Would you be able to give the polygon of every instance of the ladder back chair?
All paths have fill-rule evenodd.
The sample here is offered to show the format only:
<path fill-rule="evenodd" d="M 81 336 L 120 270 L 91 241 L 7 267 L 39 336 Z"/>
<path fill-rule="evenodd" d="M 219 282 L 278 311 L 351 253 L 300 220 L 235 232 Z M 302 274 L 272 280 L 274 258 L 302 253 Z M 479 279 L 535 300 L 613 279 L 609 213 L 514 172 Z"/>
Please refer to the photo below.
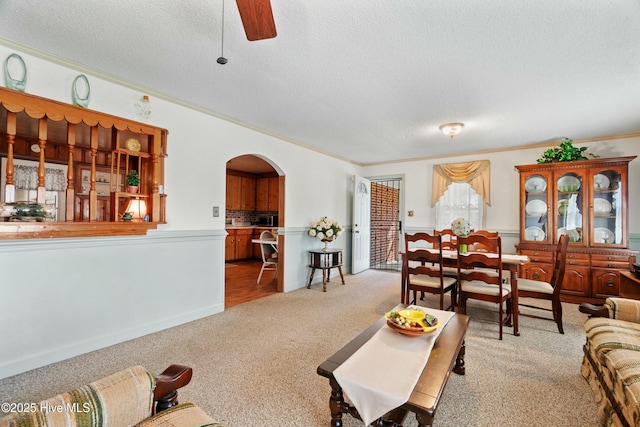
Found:
<path fill-rule="evenodd" d="M 562 320 L 562 307 L 560 299 L 560 293 L 565 272 L 567 252 L 569 240 L 568 234 L 562 234 L 559 239 L 554 257 L 554 267 L 551 280 L 547 282 L 528 279 L 518 279 L 518 291 L 519 305 L 540 310 L 552 311 L 553 319 L 557 325 L 558 330 L 560 334 L 564 334 Z M 519 299 L 525 297 L 551 301 L 551 308 L 521 303 Z M 526 316 L 538 318 L 549 319 L 544 317 L 526 314 Z"/>
<path fill-rule="evenodd" d="M 444 229 L 440 230 L 434 230 L 434 235 L 438 235 L 442 237 L 440 245 L 441 249 L 450 250 L 456 250 L 458 236 L 454 233 L 452 229 Z"/>
<path fill-rule="evenodd" d="M 488 237 L 498 237 L 500 233 L 496 232 L 492 232 L 487 230 L 478 230 L 476 231 L 472 231 L 468 234 L 473 235 L 478 235 Z M 478 242 L 468 247 L 468 251 L 472 252 L 476 251 L 483 252 L 490 250 L 490 248 L 488 248 L 482 244 Z"/>
<path fill-rule="evenodd" d="M 479 230 L 475 231 L 471 231 L 469 235 L 479 235 L 487 237 L 499 237 L 499 233 L 486 230 Z M 473 252 L 486 252 L 490 249 L 480 243 L 476 243 L 468 247 L 468 251 Z M 509 283 L 510 279 L 510 270 L 503 270 L 502 275 L 503 283 Z"/>
<path fill-rule="evenodd" d="M 441 242 L 438 247 L 440 247 L 444 250 L 449 250 L 456 251 L 457 249 L 458 236 L 454 233 L 452 229 L 444 229 L 440 230 L 434 230 L 434 235 L 441 236 Z M 457 267 L 447 267 L 449 266 L 443 268 L 443 271 L 446 276 L 452 277 L 457 279 Z"/>
<path fill-rule="evenodd" d="M 446 293 L 450 293 L 452 303 L 446 309 L 455 310 L 457 295 L 457 279 L 443 275 L 443 261 L 441 241 L 441 236 L 432 235 L 427 233 L 404 234 L 405 245 L 405 254 L 403 264 L 404 276 L 407 282 L 406 287 L 407 292 L 403 303 L 416 303 L 417 292 L 434 294 L 439 295 L 439 309 L 444 311 L 444 297 Z M 414 300 L 409 301 L 411 292 Z"/>
<path fill-rule="evenodd" d="M 459 299 L 458 312 L 466 315 L 467 309 L 467 299 L 473 299 L 491 302 L 498 304 L 499 326 L 499 339 L 502 340 L 503 332 L 503 324 L 511 321 L 512 305 L 512 294 L 510 285 L 502 282 L 502 260 L 501 237 L 488 237 L 471 233 L 468 237 L 458 237 L 458 295 Z M 486 252 L 461 253 L 459 248 L 463 243 L 472 248 L 475 245 L 481 245 L 486 248 Z M 505 312 L 504 307 L 506 302 L 506 316 L 502 316 Z"/>

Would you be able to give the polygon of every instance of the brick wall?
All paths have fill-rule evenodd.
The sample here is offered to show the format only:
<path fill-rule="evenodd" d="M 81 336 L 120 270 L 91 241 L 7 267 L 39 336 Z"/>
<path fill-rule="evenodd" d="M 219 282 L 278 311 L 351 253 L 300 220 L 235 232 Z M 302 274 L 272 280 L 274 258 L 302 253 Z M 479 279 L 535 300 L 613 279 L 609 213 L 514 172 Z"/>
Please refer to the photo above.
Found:
<path fill-rule="evenodd" d="M 399 205 L 399 190 L 376 182 L 371 182 L 371 266 L 374 268 L 380 264 L 392 263 L 397 260 L 398 242 L 399 234 L 398 227 Z"/>

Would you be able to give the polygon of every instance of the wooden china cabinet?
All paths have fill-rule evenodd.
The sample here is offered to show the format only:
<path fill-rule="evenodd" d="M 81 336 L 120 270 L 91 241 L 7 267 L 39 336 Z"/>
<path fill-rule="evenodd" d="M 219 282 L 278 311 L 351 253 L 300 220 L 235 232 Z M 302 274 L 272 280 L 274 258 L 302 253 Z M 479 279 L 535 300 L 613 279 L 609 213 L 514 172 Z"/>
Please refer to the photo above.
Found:
<path fill-rule="evenodd" d="M 528 255 L 531 261 L 523 266 L 518 276 L 538 280 L 551 280 L 555 247 L 561 234 L 568 234 L 570 239 L 562 291 L 562 301 L 577 302 L 600 302 L 607 297 L 620 295 L 620 271 L 630 271 L 638 253 L 628 249 L 628 165 L 636 156 L 515 166 L 520 175 L 520 241 L 516 246 L 518 253 Z"/>

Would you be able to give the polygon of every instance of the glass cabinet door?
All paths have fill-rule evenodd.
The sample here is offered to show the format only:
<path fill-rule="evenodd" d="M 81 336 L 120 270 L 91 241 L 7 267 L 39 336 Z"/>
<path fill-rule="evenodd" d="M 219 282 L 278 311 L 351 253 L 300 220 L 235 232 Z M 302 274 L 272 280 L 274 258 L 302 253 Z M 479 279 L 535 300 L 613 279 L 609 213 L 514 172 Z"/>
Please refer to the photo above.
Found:
<path fill-rule="evenodd" d="M 554 215 L 556 219 L 555 236 L 554 243 L 559 240 L 560 235 L 565 234 L 569 236 L 570 242 L 584 242 L 583 227 L 584 186 L 582 174 L 575 172 L 567 172 L 556 176 L 556 186 L 557 194 Z"/>
<path fill-rule="evenodd" d="M 620 245 L 624 244 L 623 239 L 624 234 L 623 225 L 623 205 L 622 195 L 624 190 L 623 186 L 625 181 L 622 176 L 622 171 L 614 169 L 607 169 L 605 170 L 600 170 L 593 174 L 593 198 L 591 202 L 592 223 L 591 236 L 591 245 L 596 246 L 603 246 Z"/>
<path fill-rule="evenodd" d="M 549 185 L 549 179 L 547 174 L 533 174 L 524 178 L 524 199 L 525 203 L 523 216 L 524 220 L 523 240 L 530 241 L 534 241 L 547 242 L 550 237 L 548 234 L 549 224 L 548 212 L 549 210 L 549 196 L 551 189 Z"/>

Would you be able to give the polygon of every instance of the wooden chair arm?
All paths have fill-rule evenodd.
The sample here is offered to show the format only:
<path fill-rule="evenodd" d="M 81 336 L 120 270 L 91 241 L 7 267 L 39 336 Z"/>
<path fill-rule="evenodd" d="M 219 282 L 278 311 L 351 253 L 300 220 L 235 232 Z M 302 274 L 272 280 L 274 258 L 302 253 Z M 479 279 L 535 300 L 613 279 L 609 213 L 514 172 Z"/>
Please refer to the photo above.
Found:
<path fill-rule="evenodd" d="M 191 381 L 193 368 L 181 365 L 172 365 L 160 374 L 155 376 L 156 386 L 154 393 L 154 399 L 157 403 L 154 413 L 156 413 L 174 406 L 178 404 L 177 395 L 177 389 L 185 386 Z"/>
<path fill-rule="evenodd" d="M 583 313 L 588 314 L 592 317 L 598 317 L 609 318 L 609 311 L 607 305 L 597 305 L 586 303 L 582 303 L 579 307 L 579 311 Z"/>

